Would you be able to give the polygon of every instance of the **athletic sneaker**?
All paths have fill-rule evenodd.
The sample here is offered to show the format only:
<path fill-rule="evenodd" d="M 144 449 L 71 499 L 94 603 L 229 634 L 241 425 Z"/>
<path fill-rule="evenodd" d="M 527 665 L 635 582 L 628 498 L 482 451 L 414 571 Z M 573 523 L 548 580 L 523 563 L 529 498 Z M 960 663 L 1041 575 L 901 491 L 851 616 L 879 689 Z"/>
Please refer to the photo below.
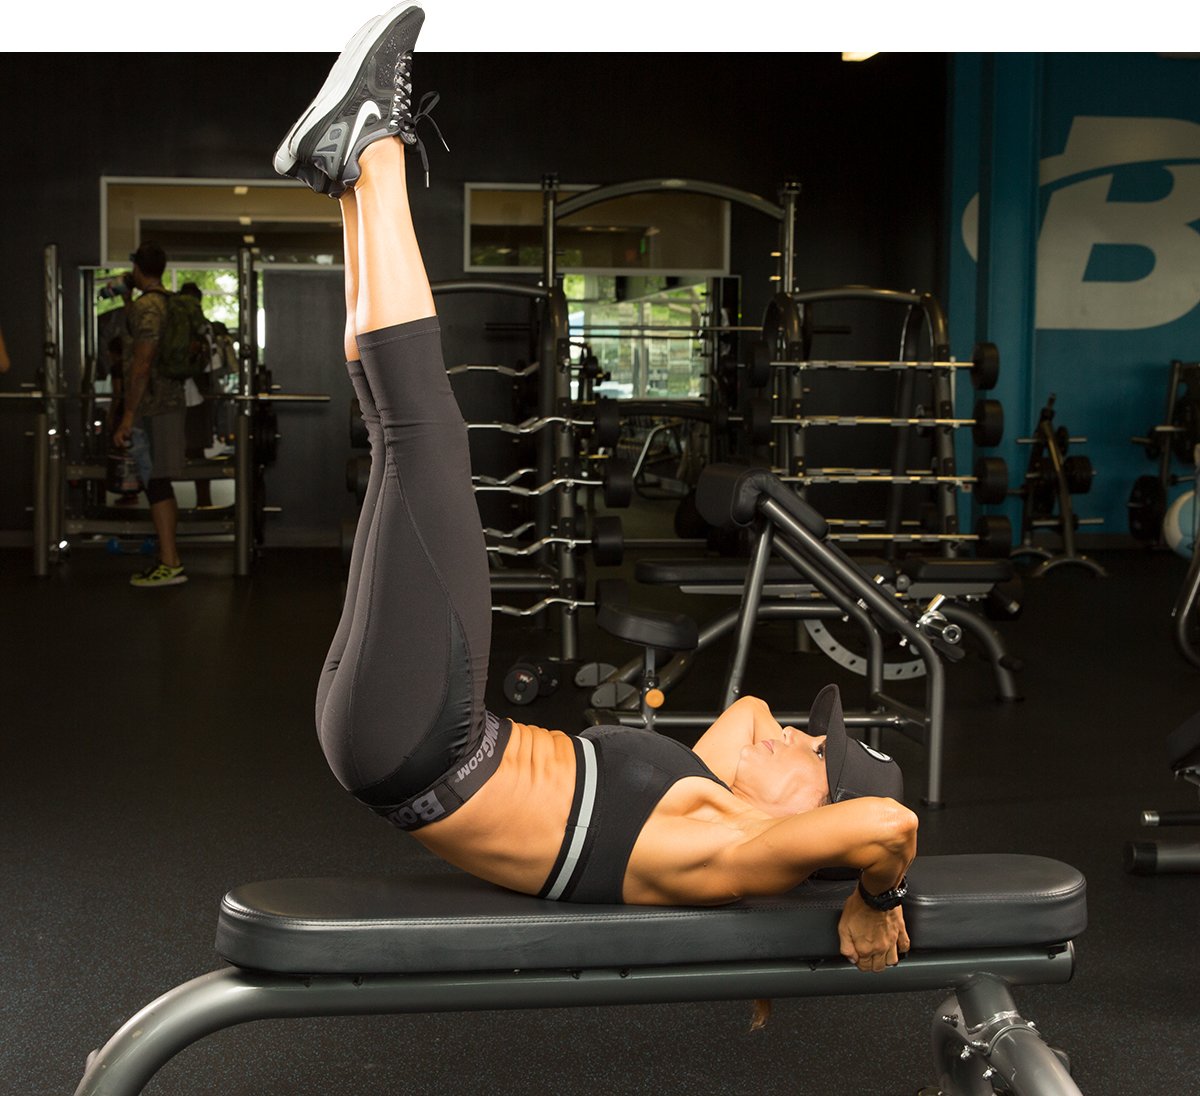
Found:
<path fill-rule="evenodd" d="M 146 588 L 179 585 L 188 582 L 188 577 L 185 573 L 183 566 L 171 567 L 159 561 L 157 564 L 140 573 L 133 576 L 130 581 L 131 586 Z"/>
<path fill-rule="evenodd" d="M 360 177 L 358 157 L 369 144 L 383 137 L 400 137 L 405 143 L 419 146 L 428 181 L 428 163 L 424 145 L 414 130 L 417 122 L 428 114 L 437 101 L 436 94 L 426 93 L 414 113 L 412 104 L 411 53 L 424 20 L 424 12 L 417 6 L 399 6 L 365 24 L 346 45 L 320 91 L 277 150 L 273 161 L 277 173 L 303 181 L 316 191 L 338 197 Z"/>

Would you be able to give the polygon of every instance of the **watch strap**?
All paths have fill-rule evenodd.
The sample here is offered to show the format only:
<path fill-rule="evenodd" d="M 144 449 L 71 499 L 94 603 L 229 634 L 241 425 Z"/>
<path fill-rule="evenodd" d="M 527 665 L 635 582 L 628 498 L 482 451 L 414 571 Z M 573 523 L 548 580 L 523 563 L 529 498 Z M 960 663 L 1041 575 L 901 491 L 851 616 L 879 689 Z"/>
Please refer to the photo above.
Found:
<path fill-rule="evenodd" d="M 905 876 L 892 888 L 878 895 L 872 895 L 864 888 L 861 874 L 858 883 L 858 891 L 859 895 L 868 907 L 879 912 L 885 912 L 895 908 L 900 905 L 907 893 L 907 877 Z"/>

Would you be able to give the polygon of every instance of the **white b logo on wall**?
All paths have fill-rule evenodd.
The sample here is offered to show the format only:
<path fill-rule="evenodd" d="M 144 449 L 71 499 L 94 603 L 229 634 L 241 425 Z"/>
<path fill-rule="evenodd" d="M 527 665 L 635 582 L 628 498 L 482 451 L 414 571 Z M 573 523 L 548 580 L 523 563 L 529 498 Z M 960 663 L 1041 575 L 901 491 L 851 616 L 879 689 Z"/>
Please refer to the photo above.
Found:
<path fill-rule="evenodd" d="M 1151 118 L 1076 117 L 1063 153 L 1043 159 L 1040 166 L 1040 186 L 1053 188 L 1043 216 L 1038 245 L 1037 326 L 1042 329 L 1103 330 L 1136 330 L 1161 326 L 1179 319 L 1200 304 L 1200 234 L 1194 226 L 1200 219 L 1200 125 L 1179 119 Z M 1153 267 L 1143 278 L 1131 281 L 1084 280 L 1095 245 L 1134 245 L 1153 253 Z M 1172 185 L 1168 194 L 1155 201 L 1111 201 L 1110 194 L 1116 168 L 1133 164 L 1157 166 L 1171 175 Z M 979 195 L 969 202 L 962 219 L 963 241 L 973 258 L 977 258 Z"/>

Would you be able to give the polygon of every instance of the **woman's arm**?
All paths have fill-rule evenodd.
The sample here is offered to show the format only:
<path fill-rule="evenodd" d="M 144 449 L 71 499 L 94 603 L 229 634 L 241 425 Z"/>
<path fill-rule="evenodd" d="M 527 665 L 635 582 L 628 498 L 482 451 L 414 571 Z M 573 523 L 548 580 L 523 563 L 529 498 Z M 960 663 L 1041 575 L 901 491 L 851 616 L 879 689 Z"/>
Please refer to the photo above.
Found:
<path fill-rule="evenodd" d="M 863 885 L 873 895 L 889 890 L 900 881 L 916 854 L 917 815 L 895 800 L 865 796 L 772 821 L 747 838 L 729 843 L 713 858 L 712 869 L 723 875 L 736 895 L 765 895 L 782 893 L 800 883 L 820 867 L 850 867 L 862 871 Z"/>
<path fill-rule="evenodd" d="M 755 697 L 746 696 L 735 701 L 708 729 L 695 744 L 693 750 L 717 776 L 727 784 L 732 783 L 738 766 L 741 748 L 769 738 L 778 739 L 782 737 L 782 727 L 773 717 L 766 702 Z"/>
<path fill-rule="evenodd" d="M 859 869 L 863 888 L 871 895 L 879 895 L 899 885 L 916 855 L 917 818 L 914 813 L 893 799 L 857 798 L 779 820 L 743 842 L 727 846 L 713 866 L 726 873 L 739 894 L 772 894 L 785 892 L 822 867 L 844 866 Z M 838 928 L 842 954 L 861 969 L 878 971 L 895 964 L 910 945 L 900 906 L 882 913 L 867 906 L 856 889 L 845 902 Z"/>

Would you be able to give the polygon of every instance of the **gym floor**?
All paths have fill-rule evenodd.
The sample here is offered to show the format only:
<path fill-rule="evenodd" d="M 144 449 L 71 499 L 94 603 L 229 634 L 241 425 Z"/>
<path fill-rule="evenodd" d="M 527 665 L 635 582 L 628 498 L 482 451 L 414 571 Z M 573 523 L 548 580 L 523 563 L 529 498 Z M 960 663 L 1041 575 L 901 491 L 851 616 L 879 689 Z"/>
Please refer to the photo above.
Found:
<path fill-rule="evenodd" d="M 46 581 L 30 578 L 27 552 L 0 551 L 0 594 L 9 628 L 0 674 L 5 700 L 5 762 L 0 768 L 3 932 L 0 1061 L 4 1089 L 24 1096 L 73 1092 L 88 1053 L 159 993 L 219 965 L 211 949 L 219 898 L 234 884 L 277 877 L 402 871 L 434 859 L 343 794 L 323 763 L 312 726 L 316 673 L 340 611 L 342 576 L 336 551 L 268 550 L 251 579 L 233 580 L 229 549 L 193 549 L 186 556 L 192 581 L 182 588 L 137 592 L 126 584 L 138 561 L 80 549 Z M 1028 584 L 1024 616 L 1000 627 L 1011 653 L 1023 659 L 1022 703 L 997 703 L 988 666 L 975 657 L 949 669 L 945 810 L 919 808 L 925 772 L 922 748 L 898 736 L 884 742 L 904 765 L 925 853 L 1013 851 L 1054 857 L 1077 865 L 1088 877 L 1090 926 L 1078 942 L 1078 971 L 1071 985 L 1018 990 L 1018 1004 L 1054 1044 L 1069 1050 L 1080 1087 L 1092 1094 L 1195 1092 L 1195 912 L 1200 902 L 1200 877 L 1135 878 L 1122 872 L 1122 845 L 1141 836 L 1140 809 L 1194 806 L 1192 790 L 1172 782 L 1165 758 L 1165 735 L 1198 706 L 1200 682 L 1171 646 L 1169 610 L 1186 568 L 1177 556 L 1145 552 L 1099 553 L 1111 577 L 1102 581 L 1077 568 Z M 778 1001 L 767 1030 L 748 1035 L 748 1003 L 262 1022 L 218 1033 L 176 1056 L 145 1090 L 177 1096 L 360 1096 L 469 1093 L 514 1094 L 794 1094 L 902 1096 L 933 1082 L 928 1032 L 939 994 Z M 793 654 L 789 627 L 760 628 L 746 686 L 778 707 L 802 707 L 829 680 L 839 681 L 849 707 L 860 703 L 861 682 L 818 654 Z M 554 635 L 509 617 L 496 619 L 490 706 L 527 722 L 575 728 L 587 698 L 568 683 L 546 701 L 513 710 L 499 693 L 504 671 L 518 655 L 553 652 Z M 681 707 L 711 707 L 725 663 L 722 651 L 711 653 L 672 698 Z M 629 654 L 582 615 L 581 650 L 613 662 Z M 679 594 L 639 588 L 638 599 L 665 607 L 685 605 Z M 719 607 L 709 598 L 687 606 L 702 621 Z"/>

